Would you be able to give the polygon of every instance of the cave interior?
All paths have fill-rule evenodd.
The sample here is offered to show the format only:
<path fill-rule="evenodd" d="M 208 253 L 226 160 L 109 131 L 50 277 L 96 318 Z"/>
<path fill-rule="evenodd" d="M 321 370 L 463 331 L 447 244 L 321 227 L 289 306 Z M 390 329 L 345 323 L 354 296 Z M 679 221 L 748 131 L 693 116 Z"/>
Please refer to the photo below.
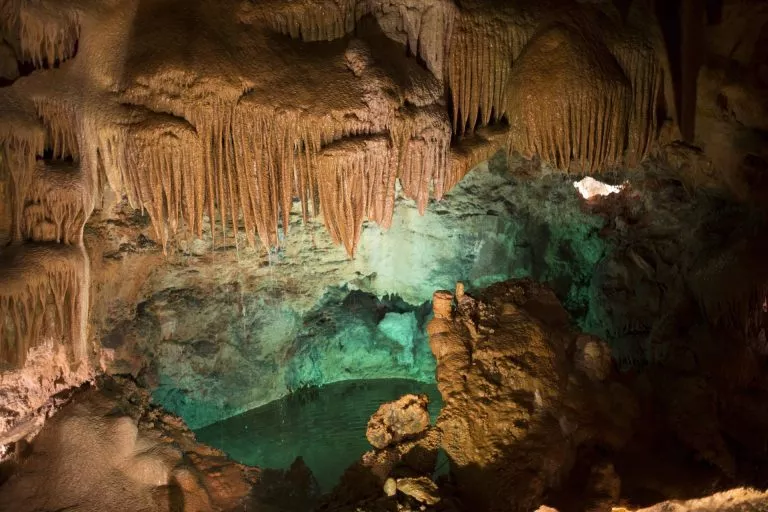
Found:
<path fill-rule="evenodd" d="M 768 510 L 768 4 L 760 0 L 0 0 L 0 512 L 117 511 L 685 511 Z"/>

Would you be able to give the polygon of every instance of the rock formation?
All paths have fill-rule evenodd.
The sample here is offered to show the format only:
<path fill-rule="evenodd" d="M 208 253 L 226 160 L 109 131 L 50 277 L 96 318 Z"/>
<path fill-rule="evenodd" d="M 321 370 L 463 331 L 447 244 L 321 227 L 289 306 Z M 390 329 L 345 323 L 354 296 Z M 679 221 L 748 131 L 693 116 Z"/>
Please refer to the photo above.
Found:
<path fill-rule="evenodd" d="M 545 26 L 549 8 L 528 6 L 496 10 L 484 2 L 472 2 L 460 8 L 447 1 L 428 6 L 371 1 L 328 2 L 320 15 L 310 4 L 285 2 L 227 7 L 203 2 L 183 16 L 170 17 L 164 7 L 117 1 L 98 8 L 86 2 L 69 4 L 55 15 L 46 2 L 4 2 L 3 10 L 9 13 L 6 30 L 18 36 L 22 54 L 39 67 L 62 66 L 29 76 L 10 87 L 3 117 L 14 131 L 3 137 L 4 144 L 29 162 L 49 147 L 54 158 L 73 156 L 94 181 L 105 178 L 111 187 L 150 213 L 163 246 L 183 223 L 190 232 L 200 234 L 204 213 L 214 223 L 216 210 L 224 233 L 242 224 L 252 245 L 257 235 L 268 248 L 277 244 L 278 224 L 286 231 L 293 198 L 298 196 L 305 214 L 322 212 L 332 236 L 353 254 L 362 221 L 367 217 L 386 227 L 391 221 L 395 178 L 400 180 L 403 192 L 424 208 L 431 188 L 438 200 L 470 167 L 452 165 L 448 150 L 451 133 L 448 113 L 441 99 L 446 90 L 452 96 L 453 132 L 461 133 L 502 119 L 509 109 L 507 88 L 522 95 L 509 71 L 538 27 Z M 623 92 L 603 107 L 615 128 L 606 128 L 605 145 L 611 140 L 610 161 L 588 152 L 603 153 L 603 141 L 574 158 L 589 158 L 596 169 L 615 162 L 626 148 L 642 157 L 653 137 L 655 117 L 644 115 L 655 102 L 660 85 L 658 64 L 649 64 L 650 74 L 635 71 L 644 61 L 663 62 L 654 52 L 654 33 L 642 33 L 633 20 L 633 37 L 641 42 L 608 41 L 628 61 L 626 74 L 616 65 L 610 80 L 618 80 Z M 16 178 L 14 197 L 21 202 L 32 164 L 19 161 L 11 171 Z M 200 33 L 217 35 L 218 39 L 193 37 L 190 27 L 199 19 L 205 27 Z M 427 70 L 403 56 L 402 43 L 425 62 Z M 593 68 L 613 59 L 607 50 L 594 56 Z M 548 158 L 555 154 L 537 144 L 514 149 L 537 151 Z M 536 72 L 523 60 L 519 73 L 535 81 Z M 647 50 L 632 59 L 621 47 L 640 48 L 644 42 Z M 545 132 L 562 129 L 543 119 L 537 126 Z M 632 141 L 626 135 L 629 121 L 642 140 Z M 635 103 L 646 108 L 635 114 L 629 106 Z M 31 130 L 22 136 L 22 116 Z M 186 51 L 178 45 L 181 40 L 192 41 Z M 332 189 L 349 204 L 342 208 Z M 238 22 L 251 30 L 228 29 Z M 618 32 L 623 23 L 611 18 Z M 558 162 L 571 159 L 563 153 Z"/>
<path fill-rule="evenodd" d="M 132 398 L 110 396 L 105 389 L 72 391 L 103 372 L 131 374 L 192 426 L 206 425 L 306 386 L 359 377 L 432 377 L 424 329 L 432 291 L 466 278 L 467 287 L 435 294 L 429 333 L 445 409 L 432 427 L 420 396 L 384 405 L 370 423 L 368 451 L 324 506 L 330 511 L 354 506 L 494 510 L 532 509 L 545 503 L 563 510 L 594 510 L 697 497 L 735 485 L 768 486 L 764 367 L 768 356 L 767 190 L 768 9 L 758 1 L 534 0 L 0 0 L 0 402 L 0 482 L 15 473 L 0 489 L 1 509 L 165 509 L 202 510 L 243 506 L 307 507 L 316 489 L 302 460 L 270 480 L 194 443 L 180 422 L 147 406 L 147 394 L 122 381 Z M 578 198 L 567 174 L 599 174 L 623 191 L 600 199 Z M 432 481 L 438 445 L 451 459 L 450 477 Z M 499 166 L 476 165 L 507 154 L 514 177 L 500 178 Z M 731 495 L 746 505 L 764 497 L 756 490 Z M 723 497 L 680 507 L 719 507 Z M 71 467 L 82 467 L 82 486 L 72 485 Z"/>
<path fill-rule="evenodd" d="M 451 471 L 465 503 L 474 503 L 480 510 L 531 510 L 566 479 L 575 461 L 575 452 L 581 445 L 596 442 L 620 447 L 628 439 L 637 407 L 630 392 L 618 384 L 603 383 L 611 370 L 611 359 L 602 355 L 608 350 L 600 340 L 580 337 L 571 330 L 569 318 L 552 292 L 530 281 L 513 281 L 490 286 L 477 298 L 466 295 L 459 286 L 455 296 L 449 292 L 436 292 L 434 300 L 435 317 L 429 325 L 430 343 L 436 358 L 438 385 L 445 402 L 436 426 L 442 433 L 441 444 L 451 461 Z"/>
<path fill-rule="evenodd" d="M 91 389 L 83 392 L 48 423 L 29 449 L 16 454 L 17 471 L 0 489 L 0 510 L 11 511 L 53 509 L 102 510 L 113 506 L 125 511 L 182 509 L 198 511 L 232 509 L 246 501 L 259 475 L 252 470 L 231 462 L 222 453 L 195 443 L 192 434 L 176 419 L 149 406 L 147 393 L 125 381 L 115 382 L 107 380 L 100 384 L 101 389 Z"/>

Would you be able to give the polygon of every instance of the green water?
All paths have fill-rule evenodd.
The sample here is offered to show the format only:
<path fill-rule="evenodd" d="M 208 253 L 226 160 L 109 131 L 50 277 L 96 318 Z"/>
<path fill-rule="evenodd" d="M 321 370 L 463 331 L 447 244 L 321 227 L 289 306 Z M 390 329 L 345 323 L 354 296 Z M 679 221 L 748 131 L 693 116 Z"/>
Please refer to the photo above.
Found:
<path fill-rule="evenodd" d="M 363 452 L 371 449 L 364 435 L 369 418 L 383 402 L 394 400 L 407 393 L 426 394 L 430 397 L 430 413 L 434 422 L 442 404 L 436 384 L 400 379 L 366 380 L 344 381 L 294 393 L 278 400 L 196 431 L 198 440 L 223 450 L 233 459 L 245 464 L 267 468 L 287 469 L 297 456 L 301 455 L 317 479 L 322 491 L 329 491 L 336 484 L 346 468 L 359 459 Z"/>

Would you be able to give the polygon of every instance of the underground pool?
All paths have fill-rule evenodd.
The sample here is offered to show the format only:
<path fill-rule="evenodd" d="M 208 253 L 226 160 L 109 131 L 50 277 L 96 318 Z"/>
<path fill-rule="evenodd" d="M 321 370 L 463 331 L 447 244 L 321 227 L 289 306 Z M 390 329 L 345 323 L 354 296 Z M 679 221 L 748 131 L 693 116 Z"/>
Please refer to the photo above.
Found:
<path fill-rule="evenodd" d="M 321 492 L 329 492 L 347 468 L 359 459 L 364 452 L 371 449 L 365 437 L 366 426 L 369 418 L 382 403 L 396 399 L 407 393 L 426 394 L 430 398 L 429 410 L 433 423 L 441 409 L 442 401 L 436 385 L 407 379 L 372 379 L 336 382 L 319 387 L 306 388 L 244 413 L 196 430 L 198 440 L 222 450 L 239 462 L 264 468 L 287 469 L 297 456 L 301 456 L 316 478 Z"/>

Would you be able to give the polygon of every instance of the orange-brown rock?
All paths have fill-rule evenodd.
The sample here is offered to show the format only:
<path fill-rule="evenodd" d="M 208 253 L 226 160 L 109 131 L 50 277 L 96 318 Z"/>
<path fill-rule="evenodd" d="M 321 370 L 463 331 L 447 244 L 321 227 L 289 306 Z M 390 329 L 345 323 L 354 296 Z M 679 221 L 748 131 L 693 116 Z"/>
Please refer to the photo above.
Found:
<path fill-rule="evenodd" d="M 601 383 L 612 371 L 609 349 L 601 340 L 581 335 L 572 328 L 568 317 L 551 290 L 528 279 L 498 283 L 474 295 L 465 294 L 456 306 L 450 318 L 438 313 L 429 325 L 430 343 L 437 360 L 437 379 L 445 404 L 436 425 L 442 433 L 442 445 L 451 460 L 451 470 L 463 501 L 479 510 L 529 510 L 539 505 L 546 493 L 558 488 L 571 470 L 578 445 L 598 439 L 613 446 L 622 446 L 631 430 L 631 418 L 636 411 L 631 394 L 616 383 L 609 385 Z M 581 417 L 581 409 L 589 409 L 589 416 Z"/>
<path fill-rule="evenodd" d="M 378 449 L 382 449 L 388 446 L 399 442 L 424 432 L 429 425 L 430 420 L 427 408 L 429 398 L 425 395 L 406 395 L 397 400 L 381 405 L 369 420 L 367 429 L 366 436 L 371 445 Z"/>

